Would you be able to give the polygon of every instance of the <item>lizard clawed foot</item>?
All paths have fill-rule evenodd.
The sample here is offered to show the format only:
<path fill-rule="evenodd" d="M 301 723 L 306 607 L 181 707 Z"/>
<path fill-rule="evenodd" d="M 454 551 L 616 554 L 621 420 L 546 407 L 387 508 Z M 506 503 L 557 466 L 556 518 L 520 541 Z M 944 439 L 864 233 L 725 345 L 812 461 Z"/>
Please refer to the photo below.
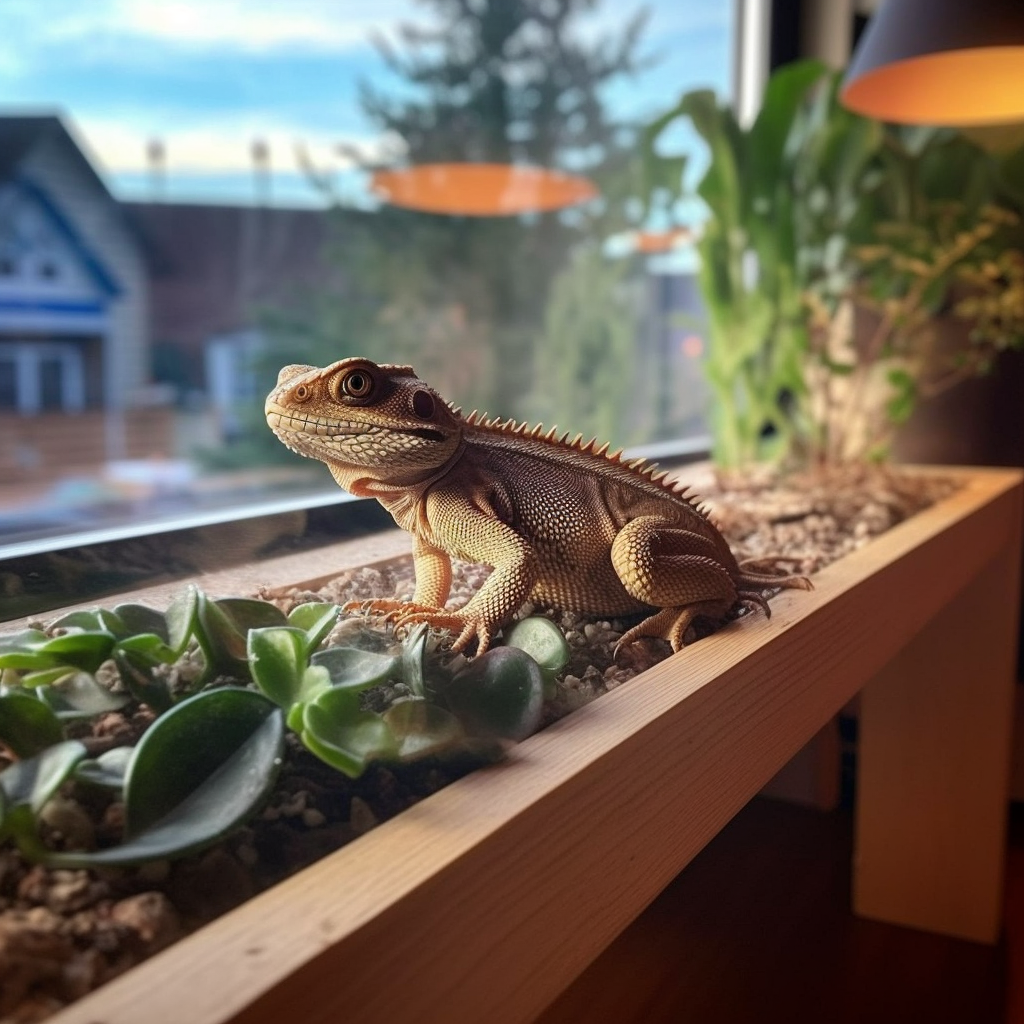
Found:
<path fill-rule="evenodd" d="M 477 642 L 476 654 L 484 653 L 489 647 L 496 626 L 479 616 L 466 613 L 464 609 L 453 611 L 422 604 L 394 599 L 372 599 L 361 601 L 352 601 L 342 605 L 342 611 L 348 614 L 360 614 L 381 617 L 398 632 L 420 623 L 426 623 L 430 628 L 456 633 L 457 637 L 452 646 L 452 652 L 457 653 L 464 651 L 475 638 Z"/>
<path fill-rule="evenodd" d="M 672 647 L 673 652 L 677 652 L 683 647 L 683 635 L 697 613 L 690 608 L 668 608 L 661 610 L 625 632 L 615 645 L 613 657 L 617 658 L 620 650 L 644 637 L 667 640 Z"/>
<path fill-rule="evenodd" d="M 612 657 L 617 657 L 621 649 L 645 636 L 668 641 L 674 653 L 678 652 L 683 648 L 686 631 L 695 618 L 701 615 L 717 619 L 723 618 L 729 609 L 724 602 L 712 600 L 693 603 L 682 607 L 672 607 L 661 609 L 624 633 L 617 642 Z"/>
<path fill-rule="evenodd" d="M 369 599 L 360 601 L 349 601 L 342 605 L 342 612 L 346 614 L 354 614 L 383 617 L 385 622 L 392 623 L 407 614 L 417 612 L 438 613 L 443 610 L 431 606 L 394 599 Z"/>
<path fill-rule="evenodd" d="M 477 642 L 476 655 L 483 654 L 489 648 L 493 633 L 493 625 L 482 618 L 471 614 L 466 614 L 464 610 L 450 611 L 431 609 L 423 609 L 406 612 L 394 619 L 396 631 L 424 622 L 431 628 L 456 633 L 457 637 L 452 645 L 451 652 L 458 653 L 463 652 L 475 638 Z"/>

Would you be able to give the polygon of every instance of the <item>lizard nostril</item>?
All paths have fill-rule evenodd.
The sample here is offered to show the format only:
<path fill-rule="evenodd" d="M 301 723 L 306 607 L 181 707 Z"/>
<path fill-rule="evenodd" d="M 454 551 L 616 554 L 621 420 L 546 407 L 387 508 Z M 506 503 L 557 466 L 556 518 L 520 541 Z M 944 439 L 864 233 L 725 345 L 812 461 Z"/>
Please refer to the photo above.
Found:
<path fill-rule="evenodd" d="M 435 409 L 435 404 L 433 396 L 427 390 L 416 390 L 412 397 L 412 407 L 415 414 L 423 419 L 429 419 L 433 416 Z"/>

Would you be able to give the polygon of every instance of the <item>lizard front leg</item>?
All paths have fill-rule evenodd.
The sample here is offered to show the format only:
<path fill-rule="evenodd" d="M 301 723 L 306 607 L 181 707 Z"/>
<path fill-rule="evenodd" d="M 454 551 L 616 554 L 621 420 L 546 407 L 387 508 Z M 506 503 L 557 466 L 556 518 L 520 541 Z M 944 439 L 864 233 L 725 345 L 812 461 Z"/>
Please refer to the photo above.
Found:
<path fill-rule="evenodd" d="M 686 630 L 697 615 L 723 618 L 738 599 L 736 586 L 728 567 L 722 563 L 720 550 L 704 536 L 668 524 L 657 516 L 643 516 L 631 521 L 616 535 L 611 552 L 613 565 L 626 590 L 640 602 L 661 609 L 621 636 L 616 649 L 647 635 L 668 640 L 675 652 L 681 648 Z"/>
<path fill-rule="evenodd" d="M 442 613 L 450 594 L 452 575 L 451 561 L 447 553 L 430 543 L 418 534 L 413 534 L 413 557 L 415 577 L 415 591 L 411 602 L 394 599 L 374 599 L 367 601 L 352 601 L 343 605 L 343 611 L 386 616 L 387 621 L 396 621 L 413 612 Z"/>
<path fill-rule="evenodd" d="M 452 611 L 441 608 L 417 608 L 410 606 L 399 611 L 395 619 L 396 628 L 424 622 L 432 627 L 458 633 L 452 650 L 462 651 L 476 638 L 476 654 L 486 651 L 496 630 L 508 620 L 525 601 L 534 584 L 536 575 L 536 559 L 530 543 L 512 528 L 497 518 L 491 510 L 483 509 L 456 496 L 449 495 L 428 503 L 428 516 L 435 534 L 444 538 L 452 553 L 465 560 L 492 566 L 493 571 L 472 599 L 462 608 Z M 447 579 L 450 586 L 450 564 Z"/>
<path fill-rule="evenodd" d="M 494 633 L 525 601 L 535 581 L 535 556 L 528 542 L 498 518 L 492 509 L 468 501 L 459 494 L 443 492 L 428 496 L 426 510 L 430 539 L 419 532 L 414 533 L 413 553 L 416 576 L 415 593 L 411 602 L 389 599 L 377 599 L 366 602 L 349 602 L 343 610 L 384 615 L 397 629 L 420 623 L 457 634 L 452 650 L 461 652 L 476 638 L 476 654 L 487 651 Z M 452 575 L 449 551 L 464 560 L 492 566 L 494 570 L 477 593 L 464 607 L 453 611 L 443 608 L 450 594 Z"/>

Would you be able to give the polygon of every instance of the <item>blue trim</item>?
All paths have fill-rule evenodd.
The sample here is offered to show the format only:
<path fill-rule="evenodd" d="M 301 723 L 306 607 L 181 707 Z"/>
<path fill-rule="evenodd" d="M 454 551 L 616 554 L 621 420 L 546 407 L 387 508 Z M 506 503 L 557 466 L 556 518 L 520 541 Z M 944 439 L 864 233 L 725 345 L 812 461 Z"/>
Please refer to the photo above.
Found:
<path fill-rule="evenodd" d="M 106 309 L 106 303 L 95 300 L 65 301 L 57 300 L 8 299 L 0 298 L 0 312 L 11 312 L 9 311 L 74 315 L 87 314 L 103 314 Z"/>
<path fill-rule="evenodd" d="M 109 299 L 118 296 L 122 293 L 122 289 L 116 280 L 96 257 L 82 239 L 72 223 L 44 190 L 24 175 L 19 173 L 13 176 L 13 181 L 41 206 L 54 225 L 70 244 L 95 282 Z"/>

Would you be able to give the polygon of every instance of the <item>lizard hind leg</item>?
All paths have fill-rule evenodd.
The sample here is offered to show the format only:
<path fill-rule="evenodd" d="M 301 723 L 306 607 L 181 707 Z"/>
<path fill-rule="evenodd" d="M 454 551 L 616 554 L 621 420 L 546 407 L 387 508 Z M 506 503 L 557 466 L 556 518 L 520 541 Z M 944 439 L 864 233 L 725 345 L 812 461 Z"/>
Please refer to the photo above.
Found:
<path fill-rule="evenodd" d="M 738 598 L 736 587 L 728 568 L 721 562 L 718 549 L 707 537 L 667 525 L 661 520 L 652 516 L 638 518 L 625 525 L 614 540 L 611 553 L 613 565 L 624 587 L 638 602 L 660 609 L 624 634 L 616 646 L 616 651 L 642 637 L 651 636 L 668 640 L 675 652 L 681 649 L 687 629 L 696 616 L 724 619 Z"/>

